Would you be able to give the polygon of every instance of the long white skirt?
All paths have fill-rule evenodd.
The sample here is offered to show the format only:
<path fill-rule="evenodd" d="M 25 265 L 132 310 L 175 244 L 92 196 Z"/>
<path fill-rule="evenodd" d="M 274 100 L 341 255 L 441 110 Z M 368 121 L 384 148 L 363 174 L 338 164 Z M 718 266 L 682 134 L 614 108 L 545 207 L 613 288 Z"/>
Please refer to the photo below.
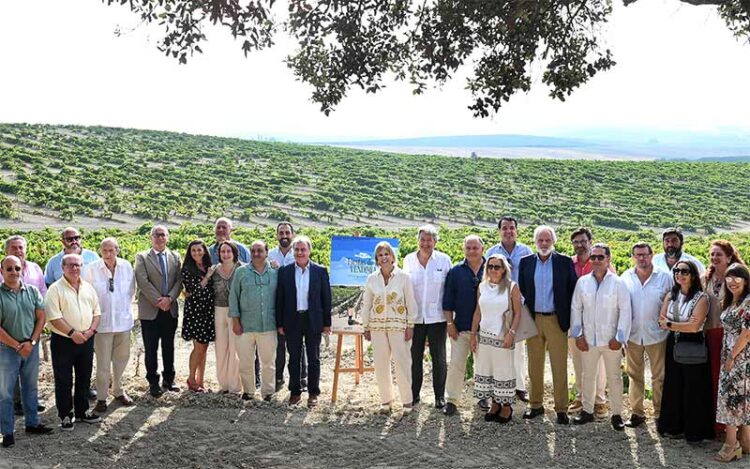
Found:
<path fill-rule="evenodd" d="M 499 404 L 513 404 L 516 392 L 516 381 L 513 354 L 513 347 L 507 349 L 501 348 L 502 342 L 495 334 L 479 332 L 478 339 L 478 349 L 475 362 L 474 396 L 479 399 L 490 399 Z"/>

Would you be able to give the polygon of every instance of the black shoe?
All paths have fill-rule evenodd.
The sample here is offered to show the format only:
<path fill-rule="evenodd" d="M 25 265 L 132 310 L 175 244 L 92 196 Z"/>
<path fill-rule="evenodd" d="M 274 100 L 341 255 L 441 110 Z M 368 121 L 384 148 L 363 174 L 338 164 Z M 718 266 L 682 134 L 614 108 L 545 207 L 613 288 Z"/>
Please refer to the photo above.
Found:
<path fill-rule="evenodd" d="M 275 388 L 275 392 L 278 392 L 282 390 L 284 385 L 284 380 L 282 379 L 280 380 L 276 380 Z"/>
<path fill-rule="evenodd" d="M 435 408 L 440 409 L 444 408 L 446 404 L 445 398 L 441 397 L 439 397 L 435 399 Z"/>
<path fill-rule="evenodd" d="M 46 409 L 47 408 L 43 405 L 38 405 L 37 407 L 37 411 L 40 412 L 40 413 L 45 411 Z"/>
<path fill-rule="evenodd" d="M 89 424 L 100 423 L 102 420 L 100 416 L 88 410 L 85 414 L 79 417 L 76 417 L 76 421 L 78 421 Z"/>
<path fill-rule="evenodd" d="M 270 402 L 272 399 L 273 394 L 270 394 L 265 396 L 264 395 L 263 400 L 266 402 Z"/>
<path fill-rule="evenodd" d="M 94 401 L 97 400 L 97 392 L 95 389 L 91 389 L 91 387 L 88 391 L 87 396 L 90 401 Z"/>
<path fill-rule="evenodd" d="M 482 399 L 477 402 L 478 407 L 484 411 L 488 411 L 491 407 L 491 403 L 489 399 Z"/>
<path fill-rule="evenodd" d="M 594 416 L 594 415 L 583 410 L 582 409 L 579 415 L 580 416 L 575 417 L 574 420 L 574 424 L 576 425 L 580 425 L 595 421 Z"/>
<path fill-rule="evenodd" d="M 516 390 L 516 398 L 523 402 L 527 402 L 529 401 L 527 392 L 522 390 Z"/>
<path fill-rule="evenodd" d="M 611 418 L 611 424 L 613 429 L 619 431 L 625 430 L 624 429 L 625 425 L 624 424 L 621 416 L 619 415 L 613 415 Z"/>
<path fill-rule="evenodd" d="M 443 413 L 447 416 L 451 416 L 457 413 L 457 409 L 456 405 L 450 402 L 448 402 L 445 406 L 443 410 Z"/>
<path fill-rule="evenodd" d="M 568 425 L 570 422 L 568 414 L 565 412 L 557 412 L 557 423 L 563 425 Z"/>
<path fill-rule="evenodd" d="M 66 416 L 65 418 L 61 420 L 61 429 L 64 431 L 72 431 L 74 428 L 74 423 L 70 416 Z"/>
<path fill-rule="evenodd" d="M 505 404 L 510 408 L 510 414 L 506 417 L 502 417 L 499 411 L 496 416 L 496 421 L 501 424 L 505 424 L 511 421 L 512 420 L 513 412 L 513 407 L 509 405 Z M 502 411 L 502 406 L 501 409 Z"/>
<path fill-rule="evenodd" d="M 7 434 L 9 435 L 4 435 L 3 438 L 2 447 L 6 448 L 14 446 L 15 442 L 13 434 Z"/>
<path fill-rule="evenodd" d="M 162 383 L 162 389 L 165 391 L 175 392 L 179 392 L 180 388 L 172 382 L 166 382 Z"/>
<path fill-rule="evenodd" d="M 532 419 L 542 415 L 544 415 L 544 409 L 545 408 L 542 407 L 538 408 L 530 408 L 524 412 L 523 417 L 523 419 Z"/>
<path fill-rule="evenodd" d="M 19 404 L 14 404 L 14 412 L 15 416 L 23 416 L 24 414 L 24 412 L 22 404 L 18 403 Z"/>
<path fill-rule="evenodd" d="M 151 385 L 149 392 L 152 397 L 157 398 L 158 398 L 162 396 L 164 391 L 157 385 L 153 385 L 152 387 Z"/>
<path fill-rule="evenodd" d="M 245 401 L 250 401 L 254 399 L 253 396 L 248 393 L 244 393 L 241 395 L 241 399 Z"/>
<path fill-rule="evenodd" d="M 646 422 L 646 418 L 636 414 L 632 414 L 630 418 L 626 423 L 625 421 L 625 426 L 632 428 L 634 428 L 638 427 L 644 423 Z"/>
<path fill-rule="evenodd" d="M 36 426 L 31 427 L 26 425 L 25 432 L 28 434 L 32 434 L 43 435 L 48 434 L 53 432 L 53 429 L 44 425 L 40 423 Z"/>

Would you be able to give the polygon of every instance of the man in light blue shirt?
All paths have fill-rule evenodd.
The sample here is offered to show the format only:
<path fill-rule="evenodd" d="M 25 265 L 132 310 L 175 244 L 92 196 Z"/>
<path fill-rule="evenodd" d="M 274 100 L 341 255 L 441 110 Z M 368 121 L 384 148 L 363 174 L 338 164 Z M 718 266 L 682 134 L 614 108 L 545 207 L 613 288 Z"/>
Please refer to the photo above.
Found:
<path fill-rule="evenodd" d="M 84 266 L 94 262 L 100 259 L 99 255 L 95 252 L 87 249 L 83 249 L 81 245 L 81 236 L 77 229 L 71 227 L 67 227 L 62 231 L 61 239 L 63 246 L 63 250 L 51 258 L 47 263 L 44 276 L 46 285 L 48 286 L 60 279 L 63 275 L 62 262 L 63 256 L 67 254 L 78 254 L 82 257 Z"/>
<path fill-rule="evenodd" d="M 503 216 L 498 223 L 498 228 L 501 239 L 501 242 L 489 248 L 485 255 L 485 259 L 495 254 L 501 254 L 507 258 L 511 266 L 511 278 L 514 282 L 518 283 L 519 269 L 521 258 L 532 254 L 531 248 L 525 244 L 517 242 L 517 220 L 511 216 Z M 528 402 L 528 395 L 526 389 L 527 368 L 525 358 L 526 352 L 525 341 L 521 343 L 517 343 L 513 353 L 514 365 L 516 373 L 516 392 L 517 398 L 524 402 Z"/>

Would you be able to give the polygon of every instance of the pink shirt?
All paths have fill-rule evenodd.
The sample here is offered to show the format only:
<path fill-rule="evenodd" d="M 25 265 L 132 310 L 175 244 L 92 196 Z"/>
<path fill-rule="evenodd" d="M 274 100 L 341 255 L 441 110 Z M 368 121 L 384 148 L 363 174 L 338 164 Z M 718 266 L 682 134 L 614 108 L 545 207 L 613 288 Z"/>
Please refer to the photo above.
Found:
<path fill-rule="evenodd" d="M 35 262 L 25 261 L 22 276 L 22 280 L 25 284 L 32 285 L 38 288 L 42 296 L 46 296 L 47 288 L 44 278 L 44 274 L 41 268 Z M 0 274 L 0 282 L 4 281 L 3 280 L 2 274 Z"/>

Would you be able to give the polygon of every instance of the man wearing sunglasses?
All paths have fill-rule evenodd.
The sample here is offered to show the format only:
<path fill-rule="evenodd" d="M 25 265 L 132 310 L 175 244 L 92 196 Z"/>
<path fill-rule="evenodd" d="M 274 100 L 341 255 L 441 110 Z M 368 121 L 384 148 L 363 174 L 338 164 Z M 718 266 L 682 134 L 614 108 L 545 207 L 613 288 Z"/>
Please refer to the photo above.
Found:
<path fill-rule="evenodd" d="M 131 306 L 135 290 L 134 272 L 130 263 L 126 260 L 119 257 L 119 246 L 116 238 L 106 238 L 101 241 L 100 248 L 101 259 L 89 265 L 83 275 L 84 280 L 92 284 L 97 294 L 101 310 L 101 320 L 94 342 L 97 363 L 96 384 L 98 399 L 94 410 L 101 413 L 107 410 L 106 400 L 110 384 L 115 400 L 128 407 L 135 404 L 122 388 L 122 376 L 130 356 L 131 332 L 134 321 Z"/>
<path fill-rule="evenodd" d="M 534 318 L 539 334 L 527 340 L 530 387 L 529 408 L 523 415 L 523 419 L 532 419 L 544 414 L 543 401 L 545 352 L 548 353 L 552 372 L 555 408 L 558 424 L 568 425 L 568 420 L 567 333 L 570 323 L 570 306 L 577 279 L 571 258 L 555 251 L 556 233 L 551 226 L 540 225 L 534 231 L 533 237 L 537 252 L 521 259 L 519 270 L 519 286 L 526 305 Z"/>
<path fill-rule="evenodd" d="M 25 413 L 25 431 L 30 434 L 48 434 L 53 430 L 41 424 L 38 415 L 38 398 L 37 385 L 39 366 L 39 352 L 38 341 L 45 323 L 44 308 L 42 296 L 37 288 L 22 281 L 22 269 L 21 260 L 14 256 L 6 256 L 0 265 L 5 278 L 0 286 L 0 429 L 3 436 L 2 447 L 9 447 L 15 445 L 14 426 L 13 393 L 16 384 L 20 379 L 22 400 Z"/>
<path fill-rule="evenodd" d="M 450 269 L 446 277 L 443 296 L 442 306 L 447 325 L 446 329 L 451 345 L 451 353 L 447 371 L 446 388 L 447 402 L 443 410 L 444 414 L 448 416 L 455 415 L 463 392 L 467 359 L 472 350 L 470 346 L 472 321 L 477 302 L 477 290 L 482 279 L 485 260 L 483 256 L 483 243 L 480 237 L 475 235 L 467 235 L 463 241 L 464 260 Z"/>
<path fill-rule="evenodd" d="M 20 235 L 13 235 L 6 239 L 5 244 L 5 252 L 6 256 L 15 256 L 20 260 L 22 268 L 22 280 L 24 284 L 35 286 L 40 292 L 43 298 L 46 293 L 47 287 L 44 278 L 44 273 L 38 264 L 26 260 L 26 254 L 28 245 L 26 239 Z M 17 384 L 14 394 L 14 411 L 17 416 L 22 416 L 24 413 L 22 404 L 19 384 Z M 38 411 L 43 413 L 46 409 L 45 406 L 39 404 Z M 3 282 L 3 276 L 0 272 L 0 282 Z"/>
<path fill-rule="evenodd" d="M 630 294 L 624 281 L 615 274 L 608 270 L 611 255 L 609 246 L 598 242 L 592 248 L 590 258 L 593 268 L 592 272 L 580 278 L 576 286 L 571 305 L 571 336 L 576 339 L 576 345 L 581 352 L 582 372 L 581 384 L 583 407 L 579 416 L 573 420 L 576 425 L 584 424 L 594 421 L 594 403 L 599 362 L 603 357 L 610 391 L 611 409 L 611 424 L 614 429 L 620 431 L 624 429 L 624 423 L 621 416 L 623 385 L 621 369 L 622 349 L 626 344 L 630 334 L 632 318 Z"/>
<path fill-rule="evenodd" d="M 72 227 L 67 227 L 62 231 L 61 240 L 64 249 L 58 253 L 47 261 L 44 277 L 45 282 L 48 286 L 60 279 L 63 275 L 62 258 L 68 254 L 77 254 L 82 256 L 84 266 L 99 260 L 99 256 L 93 251 L 82 248 L 81 242 L 82 238 L 78 230 Z"/>
<path fill-rule="evenodd" d="M 268 245 L 263 241 L 257 240 L 252 243 L 250 250 L 252 258 L 251 264 L 241 266 L 236 271 L 229 292 L 229 317 L 233 319 L 233 331 L 236 336 L 237 352 L 240 364 L 239 370 L 243 389 L 242 400 L 253 400 L 257 388 L 254 367 L 256 352 L 259 358 L 261 371 L 260 378 L 261 395 L 265 401 L 270 401 L 275 391 L 275 367 L 277 343 L 276 314 L 275 306 L 278 270 L 272 268 L 268 260 Z"/>

